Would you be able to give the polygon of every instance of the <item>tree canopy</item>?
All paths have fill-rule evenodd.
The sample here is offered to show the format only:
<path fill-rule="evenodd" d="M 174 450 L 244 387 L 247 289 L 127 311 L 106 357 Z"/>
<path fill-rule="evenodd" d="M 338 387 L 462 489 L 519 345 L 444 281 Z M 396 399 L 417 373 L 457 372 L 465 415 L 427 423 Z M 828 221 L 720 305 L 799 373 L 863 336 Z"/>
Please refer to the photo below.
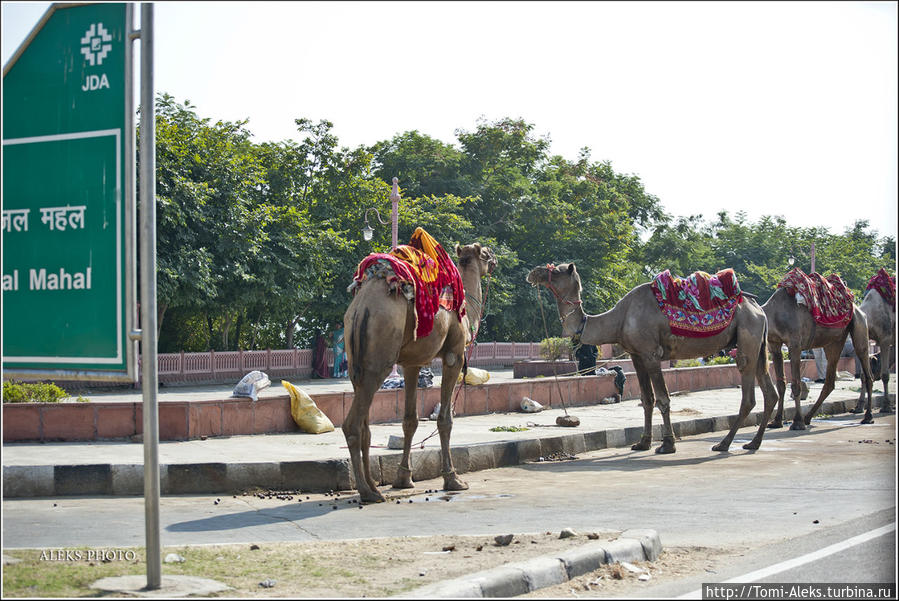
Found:
<path fill-rule="evenodd" d="M 895 272 L 895 239 L 879 236 L 867 221 L 856 221 L 842 233 L 788 225 L 781 216 L 767 216 L 751 223 L 743 213 L 675 218 L 665 212 L 661 200 L 646 192 L 639 176 L 617 173 L 609 161 L 593 161 L 587 147 L 572 159 L 550 154 L 548 138 L 534 136 L 534 126 L 521 119 L 480 120 L 472 130 L 457 129 L 455 146 L 416 131 L 403 132 L 369 147 L 341 147 L 331 122 L 296 118 L 297 140 L 254 143 L 247 122 L 213 122 L 200 116 L 196 107 L 163 94 L 157 99 L 157 285 L 161 352 L 310 347 L 315 335 L 339 322 L 351 299 L 346 289 L 361 258 L 390 249 L 390 192 L 393 176 L 399 179 L 398 240 L 405 244 L 416 227 L 423 227 L 452 254 L 455 244 L 478 242 L 492 247 L 500 264 L 487 285 L 487 314 L 478 339 L 535 341 L 558 334 L 554 303 L 524 281 L 528 271 L 541 263 L 575 261 L 582 278 L 585 307 L 591 314 L 611 308 L 627 291 L 667 268 L 677 275 L 734 268 L 743 288 L 765 300 L 789 268 L 789 261 L 809 272 L 811 244 L 815 243 L 817 272 L 839 273 L 858 296 L 879 267 Z M 376 231 L 368 243 L 360 233 L 366 214 Z"/>

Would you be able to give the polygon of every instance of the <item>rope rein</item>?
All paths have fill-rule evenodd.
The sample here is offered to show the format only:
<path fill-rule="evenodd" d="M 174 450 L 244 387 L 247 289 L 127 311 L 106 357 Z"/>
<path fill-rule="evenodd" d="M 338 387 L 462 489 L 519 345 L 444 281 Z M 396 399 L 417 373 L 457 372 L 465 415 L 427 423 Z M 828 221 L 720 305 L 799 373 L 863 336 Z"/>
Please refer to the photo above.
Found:
<path fill-rule="evenodd" d="M 462 373 L 462 385 L 456 388 L 455 395 L 451 400 L 449 412 L 451 416 L 454 409 L 455 402 L 466 383 L 466 379 L 469 359 L 476 345 L 476 336 L 480 329 L 480 324 L 486 317 L 486 313 L 485 309 L 487 301 L 487 296 L 492 275 L 488 273 L 486 286 L 480 302 L 476 301 L 473 298 L 465 300 L 472 300 L 481 308 L 478 312 L 480 316 L 475 322 L 476 326 L 469 325 L 472 337 L 470 344 L 468 346 L 467 354 L 464 358 Z M 424 443 L 429 439 L 439 432 L 439 427 L 418 443 L 420 449 L 424 449 Z M 469 313 L 469 320 L 471 323 L 471 318 Z"/>
<path fill-rule="evenodd" d="M 552 362 L 553 370 L 553 374 L 554 378 L 565 415 L 568 416 L 567 408 L 562 393 L 561 388 L 556 371 L 556 366 L 555 361 Z M 545 337 L 549 338 L 548 328 L 547 328 L 543 306 L 540 296 L 539 288 L 537 288 L 537 297 L 545 332 Z"/>

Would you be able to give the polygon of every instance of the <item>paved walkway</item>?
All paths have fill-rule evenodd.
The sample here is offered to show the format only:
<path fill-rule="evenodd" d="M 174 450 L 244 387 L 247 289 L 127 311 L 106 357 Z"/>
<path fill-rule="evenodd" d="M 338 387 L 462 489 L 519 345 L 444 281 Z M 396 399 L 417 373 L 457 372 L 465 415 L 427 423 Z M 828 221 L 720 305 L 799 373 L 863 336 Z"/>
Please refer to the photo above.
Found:
<path fill-rule="evenodd" d="M 209 438 L 205 440 L 165 441 L 159 444 L 162 494 L 225 492 L 255 487 L 320 491 L 354 488 L 344 434 L 339 430 L 321 434 L 293 433 Z M 643 412 L 637 399 L 614 404 L 573 407 L 567 411 L 581 421 L 575 428 L 556 426 L 556 419 L 566 411 L 552 408 L 536 414 L 517 412 L 455 417 L 451 441 L 457 470 L 461 473 L 523 463 L 556 453 L 580 453 L 601 448 L 630 446 L 642 434 Z M 93 442 L 75 443 L 11 443 L 3 445 L 3 488 L 6 498 L 90 494 L 142 494 L 144 445 L 136 442 Z M 733 388 L 678 394 L 672 397 L 671 415 L 677 436 L 728 430 L 739 410 L 741 390 Z M 419 481 L 439 476 L 437 422 L 423 418 L 413 439 L 413 477 Z M 387 448 L 391 436 L 402 436 L 401 422 L 371 425 L 372 470 L 384 485 L 392 482 L 401 452 Z M 840 414 L 855 407 L 859 380 L 840 380 L 820 413 Z M 159 394 L 160 402 L 189 399 L 217 399 L 230 394 L 232 386 L 165 388 Z M 351 390 L 347 380 L 313 380 L 294 383 L 309 392 Z M 91 393 L 91 400 L 138 400 L 140 390 Z M 761 393 L 756 387 L 757 405 L 745 425 L 757 425 L 762 408 Z M 280 383 L 263 390 L 261 396 L 286 394 Z M 822 387 L 812 382 L 805 408 L 810 406 Z M 654 412 L 654 444 L 658 445 L 661 417 Z M 491 382 L 511 377 L 511 371 L 491 372 Z M 749 440 L 740 434 L 731 447 L 738 449 Z M 880 406 L 880 395 L 875 395 L 875 420 Z M 787 401 L 787 417 L 792 416 L 792 402 Z"/>
<path fill-rule="evenodd" d="M 166 402 L 212 400 L 221 400 L 230 397 L 237 382 L 231 384 L 207 385 L 169 385 L 160 387 L 157 394 L 157 402 Z M 142 402 L 142 388 L 102 388 L 77 390 L 73 387 L 66 390 L 74 395 L 83 397 L 95 402 Z M 348 378 L 310 379 L 297 379 L 283 378 L 311 395 L 340 392 L 353 392 L 352 384 Z M 287 391 L 281 384 L 282 378 L 270 377 L 272 385 L 259 391 L 258 398 L 270 398 L 288 395 Z M 512 369 L 489 369 L 491 383 L 510 381 L 514 380 Z M 441 375 L 435 375 L 433 381 L 434 386 L 439 387 L 441 380 Z M 74 403 L 74 398 L 69 400 Z"/>

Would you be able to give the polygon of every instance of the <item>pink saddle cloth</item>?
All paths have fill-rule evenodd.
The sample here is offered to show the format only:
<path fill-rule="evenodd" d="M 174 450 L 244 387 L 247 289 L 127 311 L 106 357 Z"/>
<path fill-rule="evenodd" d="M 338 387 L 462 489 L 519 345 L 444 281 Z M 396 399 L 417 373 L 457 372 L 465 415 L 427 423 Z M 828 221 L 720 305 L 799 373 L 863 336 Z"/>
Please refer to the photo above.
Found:
<path fill-rule="evenodd" d="M 895 291 L 896 287 L 895 278 L 889 275 L 882 267 L 868 282 L 865 292 L 871 289 L 875 289 L 891 307 L 895 308 Z"/>
<path fill-rule="evenodd" d="M 698 270 L 686 278 L 672 276 L 668 269 L 654 277 L 651 287 L 656 297 L 660 309 L 668 319 L 672 332 L 677 335 L 689 337 L 708 337 L 719 333 L 731 323 L 737 307 L 742 301 L 742 293 L 734 271 L 729 268 L 712 275 Z"/>
<path fill-rule="evenodd" d="M 389 253 L 373 253 L 364 258 L 357 267 L 350 289 L 354 294 L 360 284 L 370 277 L 385 277 L 392 290 L 399 293 L 404 285 L 411 286 L 416 326 L 414 332 L 414 339 L 426 337 L 431 333 L 436 315 L 441 308 L 455 313 L 459 321 L 466 313 L 465 295 L 459 271 L 445 250 L 421 227 L 415 229 L 409 245 L 399 245 Z"/>
<path fill-rule="evenodd" d="M 845 327 L 852 318 L 854 295 L 847 287 L 839 275 L 833 273 L 825 278 L 816 272 L 807 275 L 798 268 L 791 269 L 777 286 L 784 288 L 796 299 L 797 303 L 806 305 L 818 325 L 825 327 Z"/>

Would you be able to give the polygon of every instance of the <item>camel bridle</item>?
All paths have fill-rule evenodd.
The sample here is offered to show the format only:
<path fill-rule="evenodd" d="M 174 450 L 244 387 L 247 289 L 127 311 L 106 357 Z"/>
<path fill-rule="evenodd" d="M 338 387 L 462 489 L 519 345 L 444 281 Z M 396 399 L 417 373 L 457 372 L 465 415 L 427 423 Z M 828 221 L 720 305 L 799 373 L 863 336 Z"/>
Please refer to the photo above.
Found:
<path fill-rule="evenodd" d="M 564 323 L 565 319 L 575 312 L 582 303 L 581 299 L 574 301 L 570 300 L 564 297 L 552 283 L 552 274 L 556 268 L 554 264 L 550 263 L 546 264 L 547 274 L 547 279 L 546 286 L 554 296 L 558 302 L 567 304 L 573 307 L 571 310 L 563 316 L 560 316 L 560 322 Z M 583 329 L 583 323 L 580 328 Z"/>

